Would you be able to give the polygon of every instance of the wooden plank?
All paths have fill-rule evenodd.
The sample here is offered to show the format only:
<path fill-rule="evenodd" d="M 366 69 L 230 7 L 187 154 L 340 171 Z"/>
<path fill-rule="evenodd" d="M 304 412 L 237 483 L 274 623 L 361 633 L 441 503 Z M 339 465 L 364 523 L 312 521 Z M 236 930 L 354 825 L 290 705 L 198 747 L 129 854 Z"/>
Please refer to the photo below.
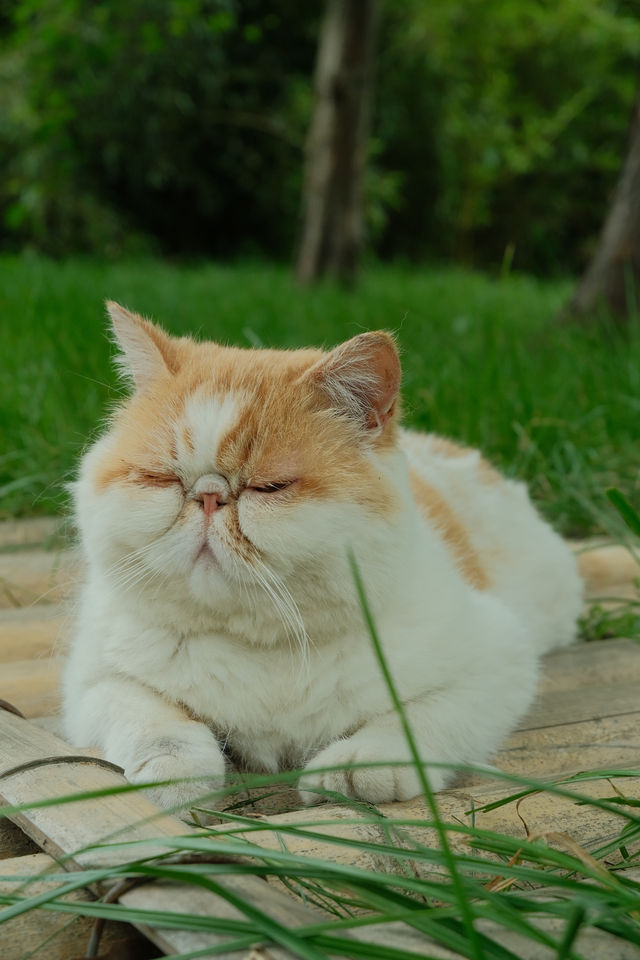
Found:
<path fill-rule="evenodd" d="M 541 672 L 540 693 L 533 706 L 518 728 L 522 731 L 533 731 L 567 724 L 580 723 L 634 714 L 640 709 L 637 690 L 640 682 L 640 644 L 631 640 L 620 639 L 576 644 L 551 653 L 544 658 Z"/>
<path fill-rule="evenodd" d="M 591 720 L 636 713 L 640 706 L 637 683 L 624 683 L 604 684 L 587 688 L 540 694 L 538 698 L 520 726 L 520 730 L 532 730 Z"/>
<path fill-rule="evenodd" d="M 62 667 L 62 660 L 55 658 L 29 659 L 0 665 L 0 698 L 12 703 L 27 717 L 39 714 L 51 714 L 58 710 L 60 703 L 60 679 Z"/>
<path fill-rule="evenodd" d="M 66 535 L 70 524 L 63 517 L 39 517 L 5 520 L 0 522 L 0 550 L 10 550 L 27 546 L 40 545 L 46 546 L 57 541 Z"/>
<path fill-rule="evenodd" d="M 71 867 L 126 862 L 122 851 L 89 851 L 82 849 L 106 836 L 148 839 L 147 854 L 158 848 L 158 840 L 192 831 L 161 812 L 137 793 L 17 814 L 13 819 L 57 856 L 65 854 Z M 59 740 L 16 717 L 0 715 L 0 800 L 14 803 L 122 781 L 114 772 L 77 763 L 41 766 L 2 776 L 16 758 L 23 761 L 49 754 L 69 756 L 72 750 Z M 619 835 L 620 819 L 592 808 L 579 808 L 568 799 L 537 795 L 524 799 L 517 815 L 514 805 L 486 813 L 475 812 L 478 825 L 525 837 L 524 819 L 531 833 L 553 830 L 567 833 L 587 846 Z M 319 810 L 305 811 L 268 819 L 269 831 L 251 834 L 251 840 L 278 850 L 283 842 L 292 851 L 354 862 L 353 850 L 322 843 L 321 837 L 300 841 L 278 831 L 278 825 L 297 823 L 320 816 L 332 821 L 326 830 L 367 839 L 380 833 L 377 824 L 345 822 L 354 818 L 353 810 L 326 806 Z M 225 898 L 177 884 L 159 882 L 136 888 L 123 895 L 121 901 L 132 906 L 237 918 L 241 915 Z M 217 877 L 229 891 L 242 896 L 288 927 L 319 921 L 320 915 L 281 891 L 253 878 Z M 489 787 L 483 791 L 450 791 L 440 796 L 439 802 L 445 818 L 470 823 L 469 807 L 504 795 L 504 788 Z M 207 948 L 224 943 L 222 936 L 154 928 L 147 930 L 156 944 L 169 953 Z M 451 957 L 423 936 L 395 926 L 366 933 L 373 942 L 399 946 L 410 944 L 418 956 Z M 596 956 L 588 950 L 599 949 L 598 958 L 627 958 L 626 946 L 586 931 L 586 956 Z M 382 806 L 385 816 L 425 819 L 425 807 L 420 801 Z M 524 957 L 534 956 L 525 944 L 504 931 L 496 930 L 495 936 Z M 607 783 L 581 784 L 580 791 L 593 796 L 613 795 L 613 787 Z M 419 842 L 434 843 L 433 832 L 423 825 L 410 830 Z M 283 949 L 270 948 L 257 956 L 282 960 L 288 956 Z M 622 789 L 637 794 L 640 780 L 619 782 Z M 466 839 L 452 834 L 453 848 L 466 849 Z M 249 955 L 225 953 L 226 960 L 249 960 Z M 613 942 L 619 953 L 608 952 Z"/>
<path fill-rule="evenodd" d="M 91 850 L 85 848 L 105 841 L 128 840 L 149 841 L 135 852 L 138 857 L 163 852 L 162 838 L 174 838 L 193 832 L 187 825 L 161 811 L 140 793 L 136 792 L 15 813 L 10 816 L 44 851 L 56 858 L 65 858 L 65 864 L 71 869 L 127 863 L 132 857 L 126 851 L 103 848 Z M 73 749 L 52 735 L 11 714 L 0 711 L 0 804 L 19 805 L 42 799 L 125 784 L 124 778 L 110 769 L 72 761 L 38 766 L 7 774 L 13 766 L 46 757 L 73 757 Z M 244 916 L 223 897 L 180 885 L 155 883 L 132 891 L 121 898 L 123 903 L 140 903 L 167 911 L 201 912 L 207 915 L 238 919 Z M 221 877 L 218 881 L 228 889 L 256 903 L 271 916 L 290 926 L 319 922 L 321 916 L 279 890 L 270 889 L 262 880 L 251 877 Z M 160 948 L 172 953 L 215 946 L 225 942 L 225 936 L 214 934 L 150 929 L 143 929 Z M 286 950 L 272 949 L 269 954 L 281 960 L 291 957 Z M 237 960 L 238 953 L 223 955 Z"/>
<path fill-rule="evenodd" d="M 543 660 L 540 687 L 542 693 L 558 693 L 585 687 L 640 682 L 640 643 L 630 639 L 608 639 L 603 641 L 587 642 L 579 642 L 548 654 Z"/>
<path fill-rule="evenodd" d="M 62 606 L 57 604 L 43 604 L 33 607 L 0 609 L 0 665 L 16 661 L 51 656 L 55 651 L 63 646 L 62 632 L 69 629 L 70 621 Z"/>
<path fill-rule="evenodd" d="M 27 854 L 38 852 L 38 848 L 29 837 L 28 837 L 12 822 L 4 818 L 0 818 L 0 861 L 11 858 L 20 857 Z M 0 873 L 3 867 L 0 863 Z"/>
<path fill-rule="evenodd" d="M 3 960 L 22 960 L 26 955 L 51 960 L 68 960 L 85 955 L 94 920 L 72 914 L 55 913 L 44 910 L 34 910 L 10 920 L 0 926 L 0 955 Z M 47 879 L 47 874 L 61 872 L 58 864 L 46 854 L 38 853 L 0 862 L 0 893 L 8 894 L 37 895 L 51 888 L 53 882 Z M 100 941 L 100 957 L 110 956 L 119 960 L 143 960 L 154 955 L 150 943 L 128 924 L 106 921 Z M 86 900 L 86 893 L 78 891 L 64 897 L 69 901 Z"/>
<path fill-rule="evenodd" d="M 624 546 L 617 544 L 602 544 L 597 542 L 592 544 L 584 543 L 575 545 L 580 573 L 584 581 L 587 600 L 604 596 L 619 595 L 619 589 L 626 590 L 631 587 L 634 579 L 640 576 L 640 566 L 630 551 Z"/>
<path fill-rule="evenodd" d="M 379 925 L 375 930 L 352 931 L 350 935 L 365 943 L 375 938 L 376 945 L 413 951 L 417 957 L 456 958 L 455 954 L 432 943 L 421 934 L 398 923 Z M 3 960 L 21 960 L 28 946 L 32 947 L 55 929 L 60 916 L 43 911 L 20 918 L 25 926 L 19 933 L 15 932 L 16 919 L 0 930 L 0 945 Z M 596 930 L 588 929 L 580 933 L 575 949 L 586 957 L 596 957 L 600 960 L 636 960 L 637 948 Z M 110 948 L 117 960 L 141 960 L 145 955 L 143 942 L 132 938 L 129 925 L 108 924 L 101 945 L 101 956 Z M 120 899 L 132 908 L 166 907 L 167 899 L 174 910 L 180 901 L 182 890 L 172 884 L 163 883 L 132 890 Z M 509 932 L 491 922 L 479 921 L 476 927 L 526 960 L 552 960 L 555 954 Z M 55 940 L 47 947 L 46 960 L 69 960 L 72 955 L 81 956 L 81 947 L 86 947 L 91 922 L 78 917 L 62 941 Z M 0 865 L 0 874 L 29 875 L 40 879 L 39 886 L 30 885 L 29 891 L 35 893 L 47 888 L 46 874 L 60 869 L 52 859 L 43 854 L 26 858 Z M 282 951 L 262 948 L 245 954 L 225 955 L 236 960 L 267 960 L 284 955 Z M 546 917 L 536 921 L 543 930 L 561 939 L 565 921 Z M 188 910 L 200 914 L 208 908 L 206 901 L 201 901 L 199 890 L 194 892 Z M 527 891 L 527 899 L 549 900 L 553 891 Z M 0 891 L 15 892 L 15 886 L 7 881 L 0 881 Z M 166 952 L 173 951 L 173 931 L 172 942 L 165 945 Z M 190 938 L 187 947 L 193 949 L 197 940 Z M 211 945 L 201 938 L 202 950 Z M 264 898 L 255 904 L 264 910 Z M 244 889 L 241 883 L 236 890 L 244 895 Z M 23 952 L 12 951 L 15 943 Z M 295 910 L 295 901 L 291 898 L 291 905 Z M 157 898 L 147 896 L 153 892 Z M 73 898 L 81 898 L 78 892 Z"/>
<path fill-rule="evenodd" d="M 541 685 L 542 691 L 529 714 L 491 762 L 507 772 L 539 778 L 549 777 L 587 769 L 640 768 L 640 750 L 637 731 L 640 727 L 640 703 L 637 692 L 640 681 L 640 645 L 630 640 L 609 640 L 596 643 L 580 644 L 552 653 L 545 660 Z M 466 786 L 482 785 L 484 781 L 471 775 L 464 775 L 458 781 Z"/>
<path fill-rule="evenodd" d="M 517 807 L 515 802 L 484 813 L 480 808 L 517 792 L 518 787 L 490 781 L 486 785 L 442 791 L 437 798 L 440 815 L 447 823 L 471 825 L 524 840 L 529 836 L 560 832 L 587 850 L 593 850 L 618 838 L 624 821 L 619 815 L 591 806 L 580 806 L 572 799 L 547 793 L 535 793 L 522 800 Z M 380 805 L 376 808 L 386 820 L 382 822 L 367 822 L 365 815 L 346 806 L 330 804 L 262 818 L 266 829 L 245 834 L 247 839 L 269 849 L 281 849 L 283 843 L 290 852 L 342 862 L 354 863 L 367 869 L 393 870 L 393 861 L 369 851 L 355 853 L 351 847 L 336 845 L 323 840 L 323 835 L 374 842 L 386 842 L 386 832 L 395 818 L 416 821 L 417 825 L 406 828 L 406 833 L 417 842 L 431 846 L 438 846 L 437 833 L 426 825 L 432 818 L 421 797 L 406 802 Z M 636 799 L 640 794 L 640 777 L 611 780 L 588 781 L 566 787 L 572 793 L 594 798 L 616 798 L 616 789 Z M 280 832 L 279 828 L 306 824 L 314 820 L 324 822 L 309 828 L 311 835 L 303 838 Z M 450 832 L 450 844 L 455 851 L 468 852 L 469 842 L 465 834 Z M 238 832 L 237 826 L 221 824 L 218 830 Z"/>
<path fill-rule="evenodd" d="M 591 960 L 638 960 L 638 948 L 635 944 L 622 942 L 619 938 L 593 928 L 582 928 L 571 946 L 576 955 Z M 397 922 L 376 928 L 376 944 L 383 947 L 412 951 L 418 959 L 426 956 L 435 960 L 451 960 L 459 955 L 438 946 L 430 947 L 428 955 L 424 953 L 425 941 L 422 935 Z M 507 930 L 493 922 L 478 919 L 473 926 L 478 930 L 490 936 L 522 960 L 557 960 L 558 951 Z M 534 926 L 561 941 L 566 931 L 566 920 L 540 916 L 534 920 Z M 364 931 L 355 930 L 353 934 L 356 939 L 365 941 L 371 936 Z M 527 892 L 527 899 L 546 900 L 546 895 Z"/>
<path fill-rule="evenodd" d="M 29 550 L 16 552 L 0 553 L 0 607 L 19 607 L 39 603 L 56 603 L 72 592 L 79 574 L 79 561 L 73 551 L 65 550 L 48 551 L 44 550 Z"/>
<path fill-rule="evenodd" d="M 62 759 L 79 755 L 68 744 L 51 734 L 6 711 L 0 711 L 0 791 L 2 804 L 18 805 L 45 798 L 54 798 L 85 791 L 100 790 L 126 783 L 125 778 L 104 766 L 83 761 L 50 763 L 7 775 L 2 772 L 27 763 L 53 757 Z M 78 816 L 78 806 L 68 805 L 39 809 L 13 815 L 11 819 L 44 850 L 54 856 L 63 856 L 111 836 L 123 840 L 132 830 L 138 840 L 151 839 L 161 835 L 178 836 L 187 828 L 182 822 L 161 812 L 138 791 L 94 800 L 81 801 L 82 817 Z M 76 863 L 82 867 L 122 862 L 124 854 L 99 851 L 76 854 Z"/>
<path fill-rule="evenodd" d="M 640 711 L 619 716 L 520 730 L 513 734 L 492 762 L 506 772 L 538 778 L 550 777 L 583 770 L 626 769 L 640 769 L 640 747 L 638 743 L 638 731 L 640 727 Z"/>
<path fill-rule="evenodd" d="M 135 888 L 121 897 L 119 902 L 133 908 L 151 909 L 172 912 L 180 910 L 202 916 L 214 916 L 227 919 L 241 919 L 244 915 L 225 900 L 206 891 L 170 882 L 160 881 L 148 886 Z M 233 893 L 288 929 L 324 921 L 325 917 L 281 889 L 255 878 L 216 875 L 216 881 Z M 201 950 L 225 942 L 225 937 L 207 932 L 156 929 L 147 933 L 159 947 L 168 953 Z M 293 960 L 293 956 L 285 949 L 272 946 L 253 957 L 253 952 L 226 952 L 220 955 L 223 960 L 237 960 L 241 957 L 251 960 Z M 424 939 L 423 945 L 430 945 L 431 941 Z"/>

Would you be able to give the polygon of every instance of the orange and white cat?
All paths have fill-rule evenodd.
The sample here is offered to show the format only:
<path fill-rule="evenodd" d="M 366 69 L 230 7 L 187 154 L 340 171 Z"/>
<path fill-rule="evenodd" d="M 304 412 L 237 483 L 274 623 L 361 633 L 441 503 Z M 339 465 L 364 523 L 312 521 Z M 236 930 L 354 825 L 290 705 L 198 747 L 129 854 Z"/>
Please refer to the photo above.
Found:
<path fill-rule="evenodd" d="M 187 805 L 222 781 L 228 757 L 251 771 L 305 768 L 300 786 L 307 801 L 327 789 L 374 802 L 408 799 L 421 790 L 402 731 L 374 655 L 349 566 L 348 551 L 355 555 L 394 681 L 424 760 L 456 763 L 485 761 L 528 709 L 535 694 L 540 653 L 571 640 L 581 603 L 581 585 L 570 550 L 531 507 L 524 486 L 501 477 L 474 451 L 398 427 L 398 400 L 401 372 L 394 340 L 384 332 L 363 333 L 332 350 L 243 350 L 171 337 L 150 322 L 109 303 L 122 366 L 135 387 L 84 459 L 73 492 L 87 571 L 65 681 L 65 733 L 77 745 L 95 745 L 134 782 L 194 777 L 153 793 L 162 805 Z M 451 774 L 437 766 L 428 770 L 434 789 L 442 788 Z M 382 762 L 390 765 L 314 773 L 315 768 Z"/>

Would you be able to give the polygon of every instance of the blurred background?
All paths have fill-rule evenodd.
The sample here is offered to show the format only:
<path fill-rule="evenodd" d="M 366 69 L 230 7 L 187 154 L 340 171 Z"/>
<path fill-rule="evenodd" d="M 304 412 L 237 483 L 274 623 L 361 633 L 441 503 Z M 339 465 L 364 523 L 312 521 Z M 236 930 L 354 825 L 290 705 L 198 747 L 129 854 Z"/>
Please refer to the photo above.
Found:
<path fill-rule="evenodd" d="M 305 142 L 314 107 L 313 75 L 323 19 L 332 4 L 317 0 L 9 0 L 0 2 L 0 142 L 2 250 L 36 249 L 58 257 L 80 251 L 111 257 L 144 253 L 232 258 L 262 256 L 290 260 L 299 237 Z M 636 0 L 437 0 L 380 0 L 370 79 L 371 116 L 368 130 L 363 202 L 368 252 L 382 259 L 401 258 L 415 262 L 453 261 L 490 269 L 500 265 L 508 249 L 515 268 L 546 276 L 580 272 L 589 261 L 622 162 L 638 79 L 640 6 Z M 341 3 L 361 31 L 369 1 Z"/>
<path fill-rule="evenodd" d="M 618 522 L 603 492 L 619 485 L 632 500 L 638 494 L 637 421 L 640 408 L 640 338 L 636 292 L 640 261 L 640 1 L 620 0 L 178 0 L 0 0 L 0 343 L 0 511 L 4 516 L 67 510 L 65 484 L 74 474 L 77 457 L 122 389 L 112 368 L 102 300 L 118 299 L 177 333 L 187 332 L 245 346 L 331 345 L 364 329 L 383 327 L 396 331 L 403 354 L 406 422 L 479 446 L 505 470 L 527 481 L 541 507 L 565 534 L 610 530 Z"/>

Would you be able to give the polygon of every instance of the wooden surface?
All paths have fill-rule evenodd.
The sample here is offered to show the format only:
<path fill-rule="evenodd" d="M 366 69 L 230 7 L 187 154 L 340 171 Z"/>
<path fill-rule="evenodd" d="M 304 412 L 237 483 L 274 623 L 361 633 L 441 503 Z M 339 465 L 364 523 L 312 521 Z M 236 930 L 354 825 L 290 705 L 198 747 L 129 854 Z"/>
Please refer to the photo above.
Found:
<path fill-rule="evenodd" d="M 67 605 L 78 571 L 78 562 L 64 545 L 56 521 L 40 520 L 27 523 L 0 524 L 0 698 L 12 702 L 39 725 L 34 726 L 0 710 L 0 794 L 10 804 L 123 782 L 116 772 L 81 761 L 40 766 L 2 778 L 2 771 L 19 762 L 51 756 L 68 757 L 78 753 L 56 738 L 60 666 L 70 625 Z M 575 646 L 549 655 L 545 664 L 539 697 L 525 720 L 493 761 L 506 772 L 544 778 L 589 769 L 640 768 L 640 645 L 631 640 L 619 639 Z M 151 845 L 161 837 L 177 837 L 188 828 L 157 810 L 139 792 L 65 806 L 32 810 L 15 815 L 16 826 L 0 820 L 0 876 L 52 868 L 55 858 L 73 856 L 70 864 L 87 868 L 117 856 L 112 852 L 81 849 L 106 837 L 136 836 Z M 620 824 L 615 816 L 575 804 L 569 799 L 538 794 L 489 812 L 480 812 L 478 808 L 515 790 L 488 776 L 467 776 L 439 796 L 440 811 L 449 822 L 475 824 L 518 837 L 557 832 L 593 851 L 618 835 Z M 580 556 L 589 598 L 637 597 L 634 581 L 640 570 L 632 556 L 622 547 L 597 545 Z M 309 818 L 308 810 L 279 813 L 280 794 L 268 806 L 250 805 L 268 828 L 250 838 L 267 847 L 281 846 L 309 855 L 354 861 L 353 849 L 330 845 L 322 839 L 322 828 L 315 828 L 316 836 L 295 840 L 281 829 Z M 127 892 L 122 902 L 175 910 L 183 901 L 185 910 L 237 917 L 225 899 L 168 884 L 154 884 Z M 319 917 L 281 891 L 252 878 L 257 903 L 288 923 L 315 922 Z M 378 840 L 381 829 L 373 823 L 354 823 L 352 810 L 327 805 L 312 812 L 330 822 L 332 834 Z M 590 929 L 578 943 L 583 955 L 601 960 L 626 960 L 639 952 Z M 453 956 L 418 934 L 390 925 L 379 931 L 379 942 L 435 957 Z M 156 945 L 167 953 L 199 949 L 220 942 L 210 935 L 146 929 Z M 79 939 L 65 941 L 63 929 L 38 956 L 69 960 L 83 955 L 87 926 L 73 922 L 67 929 L 81 931 Z M 0 927 L 0 960 L 15 960 L 11 943 L 35 948 L 39 928 L 27 926 Z M 617 788 L 638 799 L 640 780 L 633 779 L 581 783 L 579 790 L 592 797 L 612 796 Z M 419 800 L 382 808 L 387 817 L 425 820 L 425 807 Z M 518 941 L 488 926 L 486 930 L 520 956 Z M 284 950 L 257 950 L 252 960 L 286 957 Z M 426 826 L 412 828 L 414 838 L 433 843 L 433 836 Z M 536 960 L 550 955 L 527 943 L 523 956 Z M 129 929 L 112 957 L 125 960 Z M 368 853 L 357 861 L 364 866 L 382 866 Z M 463 835 L 452 834 L 454 847 L 464 848 Z M 6 939 L 9 928 L 15 932 L 14 941 Z M 242 889 L 246 896 L 248 879 L 242 878 Z M 33 915 L 44 924 L 44 915 Z"/>
<path fill-rule="evenodd" d="M 35 878 L 41 889 L 60 882 L 47 877 L 53 871 L 61 872 L 56 860 L 67 869 L 91 868 L 128 862 L 131 858 L 129 849 L 95 847 L 100 840 L 143 841 L 138 856 L 151 855 L 194 831 L 159 811 L 138 792 L 83 800 L 76 803 L 14 811 L 10 817 L 50 856 L 30 855 L 0 862 L 4 889 L 15 892 L 21 885 L 9 882 L 11 876 Z M 2 711 L 0 715 L 0 803 L 25 804 L 41 798 L 123 784 L 123 778 L 117 772 L 74 759 L 73 752 L 61 741 L 24 720 Z M 148 910 L 178 911 L 238 920 L 243 916 L 225 896 L 164 880 L 135 888 L 119 897 L 123 904 Z M 231 894 L 239 894 L 271 919 L 290 927 L 319 922 L 322 918 L 315 910 L 255 877 L 216 874 L 216 882 Z M 217 947 L 225 943 L 224 935 L 211 932 L 171 930 L 147 921 L 140 927 L 162 951 L 172 954 Z M 393 923 L 376 927 L 375 943 L 414 950 L 417 956 L 446 957 L 455 956 L 432 943 L 428 937 Z M 626 946 L 595 930 L 586 930 L 575 944 L 586 955 L 605 960 L 623 960 L 635 956 Z M 41 935 L 40 928 L 19 926 L 11 922 L 0 926 L 0 957 L 12 957 L 13 944 Z M 484 923 L 485 929 L 521 957 L 552 959 L 550 951 L 533 952 L 513 934 Z M 323 854 L 322 842 L 312 838 L 305 847 L 277 831 L 282 818 L 273 817 L 270 822 L 273 847 L 279 848 L 282 839 L 290 850 L 308 854 Z M 450 792 L 440 796 L 441 810 L 447 818 L 466 817 L 471 794 Z M 560 821 L 551 796 L 543 817 L 551 817 L 558 828 L 584 830 L 584 814 L 577 825 L 574 803 L 559 797 L 568 822 Z M 417 802 L 393 805 L 381 812 L 394 816 L 425 818 L 424 806 Z M 359 824 L 346 822 L 354 813 L 338 807 L 337 818 L 342 818 L 348 836 L 359 836 Z M 270 948 L 257 954 L 264 960 L 289 960 L 291 954 L 280 948 Z M 535 805 L 540 798 L 531 797 L 532 806 L 519 813 L 537 832 Z M 15 763 L 53 758 L 65 760 L 12 771 Z M 434 842 L 430 831 L 424 826 L 410 829 L 413 837 L 420 842 Z M 220 952 L 228 960 L 250 960 L 251 952 Z M 286 823 L 298 823 L 309 816 L 308 811 L 287 816 Z M 540 922 L 550 930 L 560 931 L 561 923 L 548 918 Z M 495 796 L 495 792 L 473 791 L 475 799 L 486 800 Z M 373 824 L 362 824 L 365 839 L 379 828 Z M 326 853 L 335 861 L 337 847 L 331 846 Z M 325 807 L 324 816 L 336 816 L 336 811 Z M 269 832 L 263 833 L 261 841 L 269 846 Z M 503 814 L 498 812 L 498 823 L 486 824 L 500 827 Z M 356 938 L 367 936 L 367 932 L 352 932 Z M 331 832 L 340 832 L 334 821 Z M 601 839 L 600 823 L 595 830 Z"/>
<path fill-rule="evenodd" d="M 136 856 L 152 856 L 165 852 L 164 838 L 174 840 L 193 831 L 182 822 L 161 811 L 137 791 L 11 813 L 11 819 L 46 853 L 69 869 L 91 869 L 131 862 L 132 854 L 128 848 L 95 845 L 102 842 L 137 841 Z M 20 806 L 37 800 L 125 785 L 124 777 L 110 769 L 74 758 L 75 752 L 62 741 L 25 720 L 0 710 L 0 805 Z M 243 915 L 223 897 L 168 882 L 134 890 L 120 898 L 122 903 L 143 904 L 150 909 L 169 911 L 178 910 L 238 919 Z M 274 917 L 291 923 L 316 922 L 321 918 L 280 891 L 271 889 L 261 880 L 248 876 L 237 878 L 217 877 L 219 884 L 258 903 Z M 166 952 L 175 953 L 219 945 L 225 939 L 219 934 L 165 930 L 145 925 L 144 932 Z M 59 758 L 60 762 L 52 762 L 11 772 L 14 766 L 48 758 Z M 0 948 L 7 928 L 0 925 Z M 274 958 L 290 955 L 272 950 Z"/>
<path fill-rule="evenodd" d="M 31 911 L 15 918 L 0 926 L 0 955 L 3 960 L 24 960 L 27 951 L 33 951 L 34 960 L 73 960 L 84 956 L 94 924 L 93 919 L 62 913 L 53 913 L 43 909 Z M 32 853 L 28 855 L 0 861 L 0 874 L 7 879 L 0 879 L 0 893 L 13 894 L 21 888 L 33 896 L 46 892 L 54 884 L 47 880 L 47 875 L 60 870 L 58 864 L 44 853 Z M 127 924 L 107 921 L 100 940 L 100 957 L 104 960 L 143 960 L 158 955 L 148 940 Z M 66 901 L 86 899 L 86 892 L 78 891 L 65 896 Z"/>

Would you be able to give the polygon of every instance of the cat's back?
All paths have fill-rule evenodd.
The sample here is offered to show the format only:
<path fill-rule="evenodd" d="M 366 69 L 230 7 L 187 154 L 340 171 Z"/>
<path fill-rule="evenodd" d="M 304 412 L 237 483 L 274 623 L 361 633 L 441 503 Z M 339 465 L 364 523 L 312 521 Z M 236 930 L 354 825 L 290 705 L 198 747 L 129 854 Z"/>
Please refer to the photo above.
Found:
<path fill-rule="evenodd" d="M 540 516 L 531 504 L 524 484 L 506 478 L 481 456 L 479 452 L 433 434 L 402 430 L 400 444 L 408 459 L 412 495 L 420 513 L 442 538 L 453 555 L 460 574 L 476 589 L 492 592 L 527 620 L 541 650 L 569 642 L 573 638 L 576 619 L 581 609 L 582 587 L 574 557 L 565 543 Z"/>

